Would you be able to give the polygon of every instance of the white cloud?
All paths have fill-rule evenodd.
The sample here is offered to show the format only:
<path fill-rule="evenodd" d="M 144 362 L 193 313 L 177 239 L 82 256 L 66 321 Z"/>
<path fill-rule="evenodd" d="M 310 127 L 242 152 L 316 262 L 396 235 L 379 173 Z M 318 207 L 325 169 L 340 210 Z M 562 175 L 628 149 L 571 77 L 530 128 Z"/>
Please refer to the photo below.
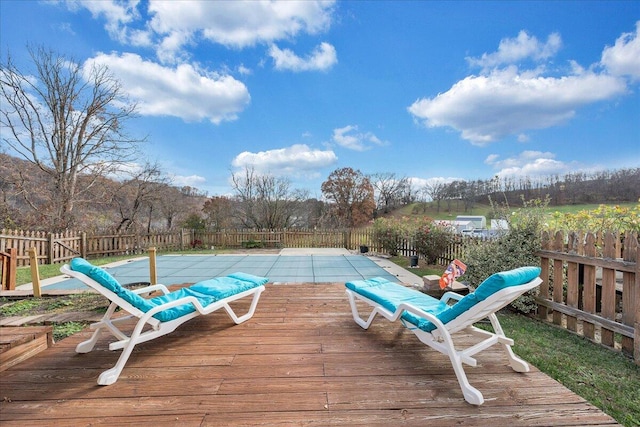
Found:
<path fill-rule="evenodd" d="M 130 23 L 140 16 L 137 11 L 139 0 L 112 1 L 70 0 L 66 1 L 67 6 L 70 10 L 75 11 L 83 7 L 89 11 L 94 19 L 103 17 L 106 21 L 105 28 L 111 37 L 119 42 L 126 43 L 129 37 L 127 33 L 126 25 Z"/>
<path fill-rule="evenodd" d="M 612 75 L 629 76 L 633 80 L 640 80 L 640 20 L 636 24 L 636 29 L 635 33 L 625 33 L 616 40 L 615 45 L 611 47 L 607 46 L 604 50 L 602 54 L 601 62 Z"/>
<path fill-rule="evenodd" d="M 506 64 L 513 64 L 526 59 L 531 59 L 535 61 L 545 60 L 555 55 L 562 46 L 561 36 L 557 33 L 553 33 L 549 35 L 546 43 L 542 43 L 535 37 L 530 35 L 525 31 L 521 31 L 516 38 L 509 38 L 501 40 L 497 52 L 489 54 L 485 53 L 479 58 L 475 58 L 467 57 L 467 61 L 472 65 L 487 69 Z"/>
<path fill-rule="evenodd" d="M 574 117 L 580 108 L 599 102 L 611 100 L 628 92 L 627 82 L 620 76 L 626 75 L 636 79 L 640 79 L 640 20 L 635 34 L 627 33 L 618 38 L 614 47 L 608 47 L 603 50 L 601 63 L 610 73 L 596 72 L 594 65 L 586 69 L 573 60 L 568 61 L 569 74 L 555 76 L 546 75 L 547 64 L 559 50 L 562 44 L 560 34 L 552 33 L 544 43 L 523 31 L 515 38 L 502 40 L 496 52 L 483 54 L 480 58 L 466 58 L 471 65 L 482 67 L 481 75 L 471 75 L 457 82 L 448 90 L 435 96 L 418 99 L 408 109 L 415 119 L 428 127 L 447 127 L 460 131 L 461 137 L 476 145 L 484 145 L 509 136 L 515 136 L 519 142 L 529 142 L 527 131 L 552 127 L 565 123 Z M 518 63 L 525 60 L 532 61 L 535 66 L 529 69 L 521 69 Z"/>
<path fill-rule="evenodd" d="M 450 127 L 460 131 L 462 137 L 476 145 L 483 145 L 511 135 L 516 135 L 532 129 L 541 129 L 559 125 L 574 117 L 577 109 L 595 102 L 611 99 L 615 96 L 626 92 L 625 82 L 613 76 L 588 72 L 556 78 L 539 76 L 532 74 L 520 73 L 514 66 L 505 69 L 492 71 L 489 75 L 469 76 L 453 85 L 447 92 L 439 94 L 433 98 L 425 98 L 417 100 L 408 109 L 417 119 L 422 120 L 427 127 Z"/>
<path fill-rule="evenodd" d="M 276 70 L 289 70 L 297 72 L 302 71 L 308 71 L 317 70 L 324 71 L 329 69 L 338 62 L 335 48 L 329 43 L 323 42 L 309 55 L 304 58 L 297 56 L 294 52 L 289 49 L 280 49 L 275 44 L 270 47 L 269 54 L 274 61 Z"/>
<path fill-rule="evenodd" d="M 301 34 L 317 34 L 328 29 L 331 25 L 335 0 L 281 1 L 255 0 L 214 1 L 188 0 L 175 1 L 151 0 L 144 2 L 137 0 L 66 0 L 65 4 L 71 10 L 87 9 L 95 20 L 101 19 L 105 21 L 104 26 L 111 38 L 125 45 L 155 47 L 158 59 L 165 63 L 182 63 L 190 56 L 185 47 L 195 45 L 203 41 L 215 43 L 234 49 L 240 49 L 258 44 L 270 45 L 279 40 L 289 40 Z M 335 63 L 335 50 L 332 45 L 322 44 L 312 59 L 317 62 L 312 69 L 325 69 Z"/>
<path fill-rule="evenodd" d="M 517 156 L 503 159 L 496 154 L 491 154 L 485 160 L 485 164 L 492 166 L 497 172 L 494 174 L 502 178 L 506 176 L 525 177 L 533 177 L 548 176 L 556 174 L 564 174 L 575 169 L 575 165 L 571 165 L 555 159 L 555 154 L 549 152 L 531 151 L 524 151 Z"/>
<path fill-rule="evenodd" d="M 326 29 L 330 24 L 334 1 L 183 1 L 175 2 L 160 0 L 151 0 L 149 4 L 149 13 L 153 15 L 151 26 L 158 34 L 170 34 L 175 31 L 200 32 L 204 38 L 226 46 L 239 48 L 288 38 L 304 32 L 314 34 Z"/>
<path fill-rule="evenodd" d="M 243 83 L 228 75 L 220 75 L 201 71 L 188 64 L 183 64 L 174 68 L 164 67 L 156 63 L 144 60 L 136 54 L 125 53 L 121 55 L 101 53 L 85 62 L 84 67 L 88 67 L 94 64 L 106 65 L 122 85 L 124 92 L 138 102 L 138 112 L 143 115 L 160 116 L 175 116 L 187 121 L 208 120 L 215 124 L 236 119 L 238 114 L 245 108 L 250 101 L 248 90 Z"/>
<path fill-rule="evenodd" d="M 289 147 L 258 152 L 256 153 L 246 151 L 238 154 L 232 162 L 233 167 L 240 169 L 246 167 L 255 169 L 258 173 L 267 173 L 278 176 L 287 175 L 313 175 L 316 170 L 332 165 L 337 161 L 337 157 L 333 151 L 329 150 L 320 150 L 312 149 L 305 144 L 296 144 Z"/>
<path fill-rule="evenodd" d="M 173 185 L 180 187 L 186 186 L 193 187 L 199 187 L 206 183 L 206 178 L 198 175 L 183 176 L 181 175 L 171 175 L 170 179 Z"/>
<path fill-rule="evenodd" d="M 363 132 L 365 133 L 358 132 L 358 125 L 349 125 L 342 128 L 334 128 L 332 140 L 339 145 L 345 148 L 356 151 L 364 151 L 370 149 L 372 144 L 380 146 L 388 144 L 387 142 L 380 140 L 377 136 L 370 132 Z"/>

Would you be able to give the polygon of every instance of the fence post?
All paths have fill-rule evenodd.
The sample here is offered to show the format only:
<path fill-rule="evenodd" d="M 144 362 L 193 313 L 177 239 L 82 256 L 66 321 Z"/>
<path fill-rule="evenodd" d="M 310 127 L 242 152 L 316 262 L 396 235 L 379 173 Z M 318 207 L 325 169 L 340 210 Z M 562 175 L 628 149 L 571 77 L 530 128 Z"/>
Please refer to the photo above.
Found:
<path fill-rule="evenodd" d="M 38 261 L 37 252 L 35 247 L 31 247 L 29 250 L 30 263 L 32 282 L 33 293 L 34 297 L 41 297 L 41 291 L 39 274 L 38 265 Z"/>
<path fill-rule="evenodd" d="M 156 248 L 151 246 L 148 250 L 149 257 L 150 279 L 150 284 L 153 285 L 157 284 L 157 279 L 156 256 Z"/>
<path fill-rule="evenodd" d="M 1 254 L 2 262 L 2 285 L 0 289 L 5 290 L 15 290 L 16 282 L 17 260 L 17 248 L 9 248 Z"/>
<path fill-rule="evenodd" d="M 81 232 L 80 249 L 81 257 L 86 259 L 87 257 L 87 236 L 86 232 Z"/>
<path fill-rule="evenodd" d="M 47 264 L 53 264 L 54 254 L 54 237 L 53 233 L 49 233 L 48 236 L 48 253 Z"/>

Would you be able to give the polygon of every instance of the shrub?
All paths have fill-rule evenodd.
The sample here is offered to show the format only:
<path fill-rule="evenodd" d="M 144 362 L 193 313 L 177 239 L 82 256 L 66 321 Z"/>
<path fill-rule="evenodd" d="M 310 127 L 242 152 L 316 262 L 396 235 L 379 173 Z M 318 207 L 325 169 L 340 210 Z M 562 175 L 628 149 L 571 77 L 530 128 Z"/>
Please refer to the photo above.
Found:
<path fill-rule="evenodd" d="M 374 238 L 380 247 L 381 247 L 392 256 L 396 256 L 400 247 L 407 241 L 413 239 L 416 232 L 420 228 L 432 223 L 432 218 L 411 218 L 403 217 L 399 219 L 393 218 L 379 218 L 375 220 L 373 225 L 374 231 Z"/>
<path fill-rule="evenodd" d="M 436 223 L 431 223 L 418 228 L 414 235 L 414 246 L 418 254 L 424 257 L 428 264 L 435 264 L 439 255 L 440 257 L 452 242 L 453 238 L 453 234 L 451 230 L 444 226 Z"/>
<path fill-rule="evenodd" d="M 640 232 L 640 202 L 635 207 L 631 208 L 626 207 L 601 205 L 597 208 L 593 210 L 584 210 L 574 213 L 565 213 L 555 212 L 551 215 L 551 219 L 548 229 L 552 230 L 578 231 L 589 232 Z"/>
<path fill-rule="evenodd" d="M 468 267 L 464 277 L 472 286 L 477 286 L 485 279 L 494 273 L 528 265 L 539 266 L 539 257 L 534 254 L 541 248 L 541 232 L 544 224 L 545 210 L 549 200 L 542 201 L 537 199 L 529 202 L 523 200 L 523 207 L 508 215 L 508 206 L 498 209 L 500 218 L 506 219 L 509 225 L 507 233 L 493 240 L 479 241 L 468 239 L 465 243 L 465 256 L 464 261 Z M 530 291 L 519 298 L 510 305 L 525 314 L 538 308 L 534 299 L 536 291 Z"/>
<path fill-rule="evenodd" d="M 403 241 L 407 236 L 406 226 L 404 226 L 404 222 L 393 218 L 379 218 L 374 221 L 374 238 L 377 242 L 379 246 L 392 256 L 396 256 Z"/>

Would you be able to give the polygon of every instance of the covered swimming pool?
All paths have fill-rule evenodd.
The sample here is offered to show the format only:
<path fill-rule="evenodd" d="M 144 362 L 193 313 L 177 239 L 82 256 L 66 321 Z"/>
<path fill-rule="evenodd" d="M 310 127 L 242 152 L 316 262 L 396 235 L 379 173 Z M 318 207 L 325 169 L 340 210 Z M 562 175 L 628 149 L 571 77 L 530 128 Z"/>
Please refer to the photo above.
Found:
<path fill-rule="evenodd" d="M 169 285 L 192 283 L 237 272 L 242 272 L 269 278 L 269 282 L 273 284 L 302 283 L 331 283 L 380 277 L 400 283 L 404 281 L 399 270 L 411 276 L 406 270 L 396 267 L 390 262 L 375 261 L 370 257 L 357 254 L 332 252 L 328 253 L 316 252 L 306 253 L 302 251 L 284 251 L 278 254 L 234 254 L 202 255 L 162 255 L 156 257 L 156 271 L 158 283 Z M 102 266 L 122 284 L 149 282 L 150 272 L 150 259 L 145 257 Z M 51 284 L 45 285 L 47 289 L 82 289 L 87 287 L 78 280 L 63 276 Z M 421 279 L 414 275 L 407 280 L 414 282 Z"/>

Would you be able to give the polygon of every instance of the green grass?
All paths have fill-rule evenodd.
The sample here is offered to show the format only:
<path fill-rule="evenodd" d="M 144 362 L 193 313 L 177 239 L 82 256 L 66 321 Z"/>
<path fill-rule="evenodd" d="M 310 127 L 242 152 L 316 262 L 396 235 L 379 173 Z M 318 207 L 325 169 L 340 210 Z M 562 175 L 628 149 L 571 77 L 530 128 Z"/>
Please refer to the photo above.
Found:
<path fill-rule="evenodd" d="M 53 323 L 53 337 L 55 342 L 59 341 L 65 338 L 81 331 L 87 327 L 89 323 L 81 322 L 66 322 L 62 323 Z"/>
<path fill-rule="evenodd" d="M 632 360 L 619 352 L 608 349 L 570 332 L 550 324 L 512 312 L 503 312 L 498 316 L 506 335 L 515 340 L 514 352 L 536 367 L 615 419 L 624 426 L 640 426 L 640 366 L 634 364 Z"/>

